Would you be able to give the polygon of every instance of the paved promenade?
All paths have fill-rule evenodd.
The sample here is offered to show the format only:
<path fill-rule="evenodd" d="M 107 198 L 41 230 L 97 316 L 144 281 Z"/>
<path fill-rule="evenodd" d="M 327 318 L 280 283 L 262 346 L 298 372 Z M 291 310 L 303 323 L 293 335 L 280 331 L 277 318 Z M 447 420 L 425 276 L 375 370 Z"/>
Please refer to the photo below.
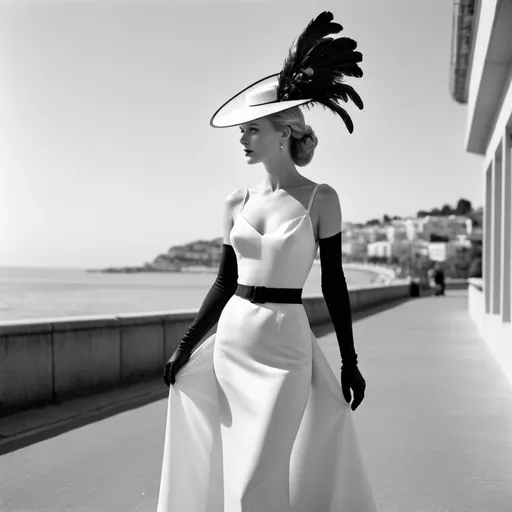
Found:
<path fill-rule="evenodd" d="M 355 315 L 354 329 L 361 370 L 367 382 L 366 398 L 354 415 L 360 446 L 380 512 L 512 512 L 512 388 L 491 356 L 467 313 L 467 291 L 448 290 L 446 297 L 430 297 L 403 301 L 368 314 Z M 0 498 L 0 512 L 104 512 L 156 511 L 166 411 L 166 388 L 162 381 L 139 387 L 0 420 Z M 339 379 L 339 354 L 334 333 L 327 327 L 313 329 Z M 36 423 L 39 430 L 29 431 Z"/>

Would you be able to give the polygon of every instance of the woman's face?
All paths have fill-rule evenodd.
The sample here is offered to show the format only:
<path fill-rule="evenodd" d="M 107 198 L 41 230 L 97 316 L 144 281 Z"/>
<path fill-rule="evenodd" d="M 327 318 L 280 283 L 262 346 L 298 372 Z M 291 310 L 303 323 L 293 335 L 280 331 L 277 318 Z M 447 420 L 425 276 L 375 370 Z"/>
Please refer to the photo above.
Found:
<path fill-rule="evenodd" d="M 253 152 L 245 153 L 248 164 L 253 164 L 271 159 L 282 152 L 280 151 L 281 139 L 281 132 L 276 131 L 271 124 L 267 117 L 261 119 L 240 125 L 241 138 L 240 141 L 243 146 L 243 150 L 250 150 Z"/>

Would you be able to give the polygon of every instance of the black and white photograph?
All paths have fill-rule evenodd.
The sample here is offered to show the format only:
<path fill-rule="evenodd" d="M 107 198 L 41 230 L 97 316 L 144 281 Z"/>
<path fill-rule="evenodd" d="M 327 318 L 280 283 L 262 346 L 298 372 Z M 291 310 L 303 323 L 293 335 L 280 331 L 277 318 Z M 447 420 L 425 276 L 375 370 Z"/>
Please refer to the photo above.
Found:
<path fill-rule="evenodd" d="M 0 512 L 512 512 L 512 0 L 325 0 L 0 0 Z"/>

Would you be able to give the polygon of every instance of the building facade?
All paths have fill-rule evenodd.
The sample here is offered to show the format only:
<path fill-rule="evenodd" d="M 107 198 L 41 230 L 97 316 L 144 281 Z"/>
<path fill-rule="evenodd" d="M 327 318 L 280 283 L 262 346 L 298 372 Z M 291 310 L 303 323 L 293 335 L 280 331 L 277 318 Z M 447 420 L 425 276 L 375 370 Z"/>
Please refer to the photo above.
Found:
<path fill-rule="evenodd" d="M 512 384 L 512 266 L 511 262 L 512 242 L 512 181 L 511 170 L 512 96 L 512 0 L 455 0 L 454 5 L 450 92 L 454 100 L 467 106 L 467 121 L 464 142 L 464 150 L 482 156 L 482 184 L 484 207 L 482 280 L 472 279 L 469 289 L 469 305 L 471 313 L 490 349 Z"/>
<path fill-rule="evenodd" d="M 451 242 L 430 242 L 428 245 L 428 256 L 430 260 L 440 262 L 444 262 L 449 258 L 455 255 L 457 251 L 455 243 Z"/>

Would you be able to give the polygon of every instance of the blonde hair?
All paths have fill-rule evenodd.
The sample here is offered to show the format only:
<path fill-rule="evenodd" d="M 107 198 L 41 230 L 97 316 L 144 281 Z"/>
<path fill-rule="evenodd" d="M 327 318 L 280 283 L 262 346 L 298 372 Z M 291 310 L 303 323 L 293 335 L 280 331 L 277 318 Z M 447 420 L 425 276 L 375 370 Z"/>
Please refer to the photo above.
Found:
<path fill-rule="evenodd" d="M 314 155 L 314 151 L 318 144 L 318 139 L 311 127 L 305 123 L 304 115 L 298 106 L 269 115 L 268 119 L 272 126 L 277 131 L 283 131 L 287 125 L 291 130 L 289 150 L 293 161 L 297 166 L 305 166 L 310 163 Z"/>

